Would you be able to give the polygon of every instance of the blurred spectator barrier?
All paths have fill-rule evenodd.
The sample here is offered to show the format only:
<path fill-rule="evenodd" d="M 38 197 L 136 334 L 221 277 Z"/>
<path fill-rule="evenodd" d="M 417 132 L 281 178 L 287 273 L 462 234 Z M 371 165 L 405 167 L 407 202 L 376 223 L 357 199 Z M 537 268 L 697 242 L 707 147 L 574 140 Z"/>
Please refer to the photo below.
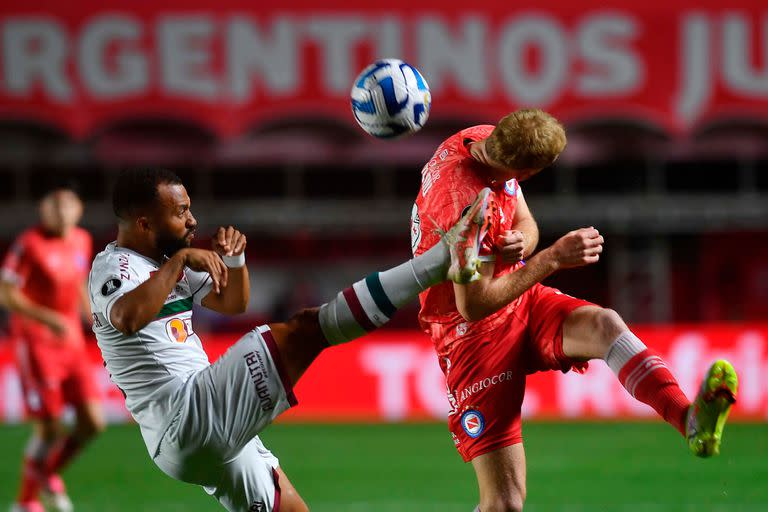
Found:
<path fill-rule="evenodd" d="M 282 421 L 379 421 L 428 420 L 444 418 L 449 408 L 444 380 L 428 338 L 420 332 L 407 330 L 375 332 L 364 339 L 324 352 L 306 374 L 295 391 L 300 405 L 284 415 Z M 673 370 L 686 394 L 693 396 L 703 372 L 714 358 L 728 358 L 740 372 L 741 384 L 739 401 L 732 413 L 734 419 L 768 421 L 768 324 L 699 324 L 701 325 L 639 326 L 633 329 L 646 343 L 659 351 Z M 550 372 L 533 375 L 528 379 L 524 411 L 525 417 L 553 419 L 626 419 L 653 418 L 653 410 L 632 400 L 603 362 L 595 361 L 584 375 Z M 12 344 L 4 340 L 0 342 L 0 421 L 15 422 L 23 419 L 20 385 L 13 361 Z M 116 422 L 128 420 L 120 391 L 110 383 L 96 346 L 92 343 L 90 354 L 95 372 L 106 396 L 105 409 L 110 421 Z M 206 348 L 213 361 L 235 340 L 238 336 L 203 336 Z M 494 374 L 476 382 L 476 389 L 452 391 L 470 393 L 494 384 Z"/>

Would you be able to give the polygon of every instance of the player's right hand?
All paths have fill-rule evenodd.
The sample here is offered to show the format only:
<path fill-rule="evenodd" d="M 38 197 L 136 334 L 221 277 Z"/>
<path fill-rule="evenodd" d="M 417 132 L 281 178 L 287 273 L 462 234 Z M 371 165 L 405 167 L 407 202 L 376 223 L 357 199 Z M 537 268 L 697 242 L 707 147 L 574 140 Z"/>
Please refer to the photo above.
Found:
<path fill-rule="evenodd" d="M 568 233 L 559 239 L 551 246 L 552 254 L 560 268 L 570 268 L 582 266 L 595 263 L 599 260 L 599 256 L 603 249 L 604 239 L 594 227 L 576 229 Z"/>
<path fill-rule="evenodd" d="M 189 248 L 183 249 L 185 260 L 184 264 L 194 271 L 199 271 L 206 272 L 210 275 L 213 282 L 213 290 L 216 294 L 220 293 L 222 288 L 226 287 L 228 274 L 226 266 L 220 256 L 215 252 L 211 250 Z"/>

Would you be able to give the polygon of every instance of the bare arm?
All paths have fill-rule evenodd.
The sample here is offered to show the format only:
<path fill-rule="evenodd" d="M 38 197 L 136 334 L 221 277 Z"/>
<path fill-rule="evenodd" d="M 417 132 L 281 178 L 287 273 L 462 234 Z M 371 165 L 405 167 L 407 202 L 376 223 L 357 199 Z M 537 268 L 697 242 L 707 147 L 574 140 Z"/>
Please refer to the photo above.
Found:
<path fill-rule="evenodd" d="M 34 302 L 25 295 L 17 285 L 7 281 L 0 281 L 0 304 L 12 312 L 29 318 L 45 325 L 51 329 L 57 336 L 61 336 L 65 334 L 67 329 L 66 323 L 62 315 L 52 309 L 45 307 Z"/>
<path fill-rule="evenodd" d="M 243 265 L 238 267 L 229 267 L 227 283 L 218 294 L 209 293 L 200 303 L 207 308 L 225 314 L 239 314 L 246 311 L 250 295 L 250 284 L 247 267 L 244 263 Z M 213 241 L 213 250 L 223 257 L 237 257 L 243 255 L 247 241 L 245 236 L 230 225 L 226 228 L 220 227 Z"/>
<path fill-rule="evenodd" d="M 138 331 L 154 320 L 162 308 L 168 296 L 176 285 L 179 274 L 186 265 L 195 270 L 205 271 L 209 273 L 214 282 L 214 290 L 217 294 L 222 287 L 226 287 L 227 270 L 219 256 L 215 252 L 196 249 L 182 249 L 160 266 L 159 270 L 150 278 L 134 289 L 126 293 L 115 302 L 110 312 L 110 321 L 115 328 L 124 334 L 129 335 Z"/>
<path fill-rule="evenodd" d="M 581 266 L 597 262 L 602 251 L 603 239 L 595 228 L 583 228 L 566 234 L 551 246 L 541 251 L 533 257 L 522 267 L 516 271 L 494 278 L 493 273 L 494 262 L 484 263 L 480 271 L 482 276 L 480 280 L 464 285 L 454 284 L 457 309 L 467 321 L 478 321 L 497 311 L 522 295 L 525 291 L 555 272 L 561 269 Z"/>
<path fill-rule="evenodd" d="M 521 192 L 518 192 L 519 195 L 512 228 L 497 237 L 495 242 L 501 256 L 504 261 L 515 263 L 529 257 L 536 249 L 539 239 L 539 231 L 536 223 Z"/>

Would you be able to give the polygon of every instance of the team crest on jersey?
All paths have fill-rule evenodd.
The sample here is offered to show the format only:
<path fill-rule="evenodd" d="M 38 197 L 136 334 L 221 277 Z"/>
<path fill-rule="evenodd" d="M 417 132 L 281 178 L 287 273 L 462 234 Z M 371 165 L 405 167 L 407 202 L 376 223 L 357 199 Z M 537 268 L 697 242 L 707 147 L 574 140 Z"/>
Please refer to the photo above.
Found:
<path fill-rule="evenodd" d="M 191 323 L 191 319 L 172 318 L 166 322 L 166 332 L 170 339 L 179 343 L 184 343 L 193 333 Z"/>
<path fill-rule="evenodd" d="M 468 435 L 472 438 L 477 438 L 483 433 L 485 426 L 485 421 L 483 416 L 478 410 L 468 410 L 462 414 L 461 421 L 462 427 L 466 433 Z"/>
<path fill-rule="evenodd" d="M 122 283 L 118 278 L 112 278 L 105 282 L 101 289 L 102 296 L 109 296 L 115 292 L 121 287 Z"/>
<path fill-rule="evenodd" d="M 506 194 L 513 197 L 516 195 L 518 186 L 516 179 L 509 179 L 505 184 L 504 190 Z"/>

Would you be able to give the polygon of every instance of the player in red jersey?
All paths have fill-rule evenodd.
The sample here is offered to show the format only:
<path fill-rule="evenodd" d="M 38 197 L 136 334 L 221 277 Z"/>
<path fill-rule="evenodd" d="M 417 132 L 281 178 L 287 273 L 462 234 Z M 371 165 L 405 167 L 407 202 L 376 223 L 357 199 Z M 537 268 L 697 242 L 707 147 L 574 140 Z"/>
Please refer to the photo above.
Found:
<path fill-rule="evenodd" d="M 104 426 L 98 399 L 99 395 L 89 367 L 81 319 L 90 320 L 90 309 L 84 286 L 91 260 L 91 239 L 88 233 L 77 226 L 83 211 L 83 204 L 73 189 L 68 185 L 50 190 L 39 202 L 40 224 L 20 234 L 5 257 L 0 274 L 0 302 L 11 311 L 10 325 L 27 413 L 33 419 L 33 434 L 26 447 L 21 484 L 14 511 L 42 511 L 41 497 L 49 510 L 64 511 L 73 510 L 59 473 Z M 73 405 L 77 421 L 71 431 L 65 432 L 59 422 L 65 403 Z"/>
<path fill-rule="evenodd" d="M 604 359 L 631 395 L 654 408 L 670 424 L 687 437 L 690 449 L 702 457 L 718 453 L 723 420 L 735 398 L 737 383 L 735 372 L 725 361 L 714 364 L 693 407 L 662 360 L 639 340 L 616 312 L 564 294 L 553 288 L 541 285 L 540 281 L 558 270 L 596 263 L 602 251 L 603 238 L 593 226 L 572 231 L 532 257 L 538 238 L 538 230 L 518 184 L 553 163 L 566 146 L 566 135 L 558 120 L 539 110 L 520 110 L 503 118 L 496 126 L 484 125 L 467 128 L 443 142 L 422 171 L 422 185 L 412 212 L 412 249 L 417 256 L 438 242 L 433 224 L 440 228 L 451 225 L 484 186 L 493 189 L 496 209 L 485 237 L 479 241 L 481 260 L 475 281 L 468 284 L 442 283 L 421 293 L 420 323 L 433 340 L 446 379 L 452 409 L 447 423 L 462 459 L 472 462 L 478 482 L 481 512 L 522 510 L 525 497 L 525 460 L 521 431 L 521 411 L 526 375 L 542 370 L 585 370 L 589 359 Z"/>

